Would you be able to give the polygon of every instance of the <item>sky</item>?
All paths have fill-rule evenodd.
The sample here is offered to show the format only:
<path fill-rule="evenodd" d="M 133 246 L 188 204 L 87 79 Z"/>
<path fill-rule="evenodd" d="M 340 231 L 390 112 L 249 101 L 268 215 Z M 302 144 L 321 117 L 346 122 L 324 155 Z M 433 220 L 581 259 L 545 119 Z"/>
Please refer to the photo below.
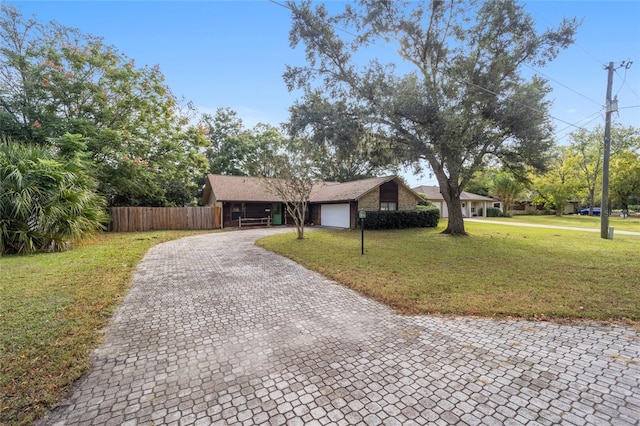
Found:
<path fill-rule="evenodd" d="M 289 10 L 269 0 L 229 1 L 9 1 L 17 6 L 25 16 L 35 15 L 38 21 L 45 22 L 52 20 L 102 38 L 135 61 L 136 65 L 159 65 L 173 94 L 192 102 L 200 112 L 214 113 L 219 106 L 234 109 L 249 129 L 260 122 L 277 126 L 288 120 L 288 109 L 301 95 L 297 92 L 289 93 L 282 78 L 286 65 L 305 65 L 305 54 L 302 46 L 292 49 L 289 42 L 291 19 Z M 551 112 L 556 130 L 555 137 L 559 144 L 570 142 L 569 133 L 581 126 L 590 129 L 605 122 L 604 106 L 606 97 L 607 73 L 604 66 L 613 61 L 615 69 L 613 93 L 618 99 L 618 112 L 612 115 L 613 122 L 640 127 L 640 0 L 617 1 L 611 0 L 574 1 L 528 0 L 523 3 L 540 28 L 556 26 L 564 17 L 575 18 L 583 22 L 576 35 L 576 43 L 560 53 L 554 62 L 541 69 L 524 68 L 525 73 L 536 73 L 547 79 L 553 90 L 549 97 L 553 102 Z M 434 179 L 427 174 L 415 176 L 407 171 L 402 174 L 411 186 L 422 184 L 434 184 Z M 341 8 L 343 1 L 326 1 L 330 8 Z M 395 60 L 387 48 L 380 56 Z M 634 61 L 630 67 L 621 67 L 622 61 Z"/>

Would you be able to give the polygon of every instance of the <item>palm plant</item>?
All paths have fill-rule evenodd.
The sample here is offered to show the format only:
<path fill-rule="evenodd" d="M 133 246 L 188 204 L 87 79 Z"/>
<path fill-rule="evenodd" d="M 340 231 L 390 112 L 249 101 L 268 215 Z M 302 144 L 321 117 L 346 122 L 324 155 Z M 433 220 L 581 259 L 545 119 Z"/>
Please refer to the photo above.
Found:
<path fill-rule="evenodd" d="M 54 141 L 59 148 L 36 146 L 15 142 L 5 139 L 0 141 L 0 253 L 28 253 L 43 250 L 63 250 L 72 242 L 81 240 L 104 228 L 103 224 L 107 218 L 104 199 L 95 192 L 97 185 L 95 180 L 91 177 L 87 163 L 82 157 L 81 150 L 73 151 L 65 150 L 65 146 L 81 141 L 79 135 L 66 135 Z"/>

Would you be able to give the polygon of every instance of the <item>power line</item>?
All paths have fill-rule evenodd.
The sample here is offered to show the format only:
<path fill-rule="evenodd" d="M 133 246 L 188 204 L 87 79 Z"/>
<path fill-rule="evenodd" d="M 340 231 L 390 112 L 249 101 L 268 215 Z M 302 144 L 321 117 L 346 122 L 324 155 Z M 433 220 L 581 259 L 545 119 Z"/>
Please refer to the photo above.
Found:
<path fill-rule="evenodd" d="M 623 86 L 627 86 L 627 87 L 636 97 L 636 98 L 640 99 L 640 96 L 635 91 L 626 81 L 628 70 L 631 63 L 632 65 L 632 61 L 627 63 L 629 66 L 625 66 L 625 72 L 623 77 L 623 80 L 615 96 L 617 96 L 620 91 L 621 91 Z M 616 68 L 615 73 L 619 75 L 618 71 Z"/>
<path fill-rule="evenodd" d="M 596 104 L 597 105 L 602 106 L 602 103 L 599 102 L 577 91 L 544 73 L 538 70 L 530 65 L 526 63 L 524 63 L 524 65 L 539 74 L 555 82 L 565 88 L 586 99 Z"/>

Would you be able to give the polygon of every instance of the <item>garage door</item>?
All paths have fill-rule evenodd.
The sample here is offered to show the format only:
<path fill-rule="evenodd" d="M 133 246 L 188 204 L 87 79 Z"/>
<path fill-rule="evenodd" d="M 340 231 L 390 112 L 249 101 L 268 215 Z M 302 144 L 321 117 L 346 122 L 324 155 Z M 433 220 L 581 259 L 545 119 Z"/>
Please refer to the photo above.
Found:
<path fill-rule="evenodd" d="M 321 225 L 333 227 L 348 228 L 350 227 L 350 207 L 348 203 L 344 204 L 321 204 Z"/>

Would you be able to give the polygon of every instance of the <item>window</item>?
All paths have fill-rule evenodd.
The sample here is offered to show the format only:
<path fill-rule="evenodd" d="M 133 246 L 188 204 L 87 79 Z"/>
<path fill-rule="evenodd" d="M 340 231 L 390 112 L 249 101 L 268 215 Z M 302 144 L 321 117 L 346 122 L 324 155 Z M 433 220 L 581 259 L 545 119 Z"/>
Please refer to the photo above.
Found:
<path fill-rule="evenodd" d="M 501 208 L 501 204 L 499 203 L 494 203 L 493 206 L 495 208 L 499 208 L 497 209 Z"/>
<path fill-rule="evenodd" d="M 397 204 L 394 202 L 381 202 L 380 205 L 380 210 L 383 211 L 393 211 L 397 210 Z"/>

